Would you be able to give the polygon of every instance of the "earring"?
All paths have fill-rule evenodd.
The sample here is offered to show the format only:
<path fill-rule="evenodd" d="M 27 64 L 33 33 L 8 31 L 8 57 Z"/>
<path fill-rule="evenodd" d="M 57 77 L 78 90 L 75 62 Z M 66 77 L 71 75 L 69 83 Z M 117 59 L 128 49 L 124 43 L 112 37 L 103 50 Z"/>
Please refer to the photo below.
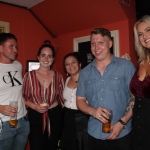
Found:
<path fill-rule="evenodd" d="M 82 71 L 81 70 L 81 66 L 79 66 L 79 71 L 78 72 Z"/>
<path fill-rule="evenodd" d="M 66 74 L 67 76 L 68 78 L 68 73 Z"/>

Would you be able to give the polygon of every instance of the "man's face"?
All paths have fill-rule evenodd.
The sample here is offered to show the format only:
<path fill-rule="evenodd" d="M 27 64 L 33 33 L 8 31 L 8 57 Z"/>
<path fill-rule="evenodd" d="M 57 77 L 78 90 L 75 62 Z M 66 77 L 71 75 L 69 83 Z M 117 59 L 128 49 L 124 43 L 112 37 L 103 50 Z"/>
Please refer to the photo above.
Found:
<path fill-rule="evenodd" d="M 110 58 L 110 49 L 112 45 L 112 41 L 106 36 L 102 37 L 104 36 L 101 36 L 101 34 L 95 34 L 91 35 L 91 50 L 97 61 L 102 61 L 108 58 L 109 56 Z"/>
<path fill-rule="evenodd" d="M 16 40 L 12 39 L 8 39 L 3 45 L 0 45 L 0 50 L 1 56 L 0 57 L 2 62 L 3 60 L 3 63 L 9 63 L 7 64 L 14 62 L 12 61 L 16 60 L 16 59 L 18 52 L 18 46 Z"/>

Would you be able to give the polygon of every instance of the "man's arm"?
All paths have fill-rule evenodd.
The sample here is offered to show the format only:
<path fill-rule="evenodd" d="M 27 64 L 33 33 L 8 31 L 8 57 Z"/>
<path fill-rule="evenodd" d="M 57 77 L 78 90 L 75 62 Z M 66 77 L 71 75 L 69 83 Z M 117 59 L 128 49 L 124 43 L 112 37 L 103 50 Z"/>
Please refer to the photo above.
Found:
<path fill-rule="evenodd" d="M 134 106 L 135 98 L 133 94 L 131 92 L 130 94 L 130 101 L 125 111 L 124 116 L 124 117 L 128 116 L 128 114 L 132 112 Z M 130 118 L 127 120 L 128 121 Z"/>
<path fill-rule="evenodd" d="M 121 119 L 123 122 L 127 123 L 130 119 L 132 117 L 133 111 L 132 111 L 134 106 L 135 98 L 131 92 L 130 94 L 130 100 L 126 108 L 124 115 Z M 119 122 L 118 122 L 112 126 L 112 131 L 113 131 L 107 139 L 112 140 L 112 139 L 116 139 L 122 130 L 123 128 L 122 124 Z"/>
<path fill-rule="evenodd" d="M 81 97 L 77 96 L 76 101 L 78 109 L 79 109 L 86 114 L 91 115 L 92 117 L 92 113 L 94 109 L 95 108 L 90 107 L 86 102 L 86 98 L 85 97 Z"/>
<path fill-rule="evenodd" d="M 133 110 L 135 99 L 134 95 L 131 93 L 130 94 L 130 100 L 126 108 L 124 115 L 121 119 L 124 123 L 127 123 L 131 118 L 133 114 Z M 119 122 L 121 125 L 123 125 L 121 123 Z M 124 126 L 122 126 L 122 127 L 123 127 Z"/>

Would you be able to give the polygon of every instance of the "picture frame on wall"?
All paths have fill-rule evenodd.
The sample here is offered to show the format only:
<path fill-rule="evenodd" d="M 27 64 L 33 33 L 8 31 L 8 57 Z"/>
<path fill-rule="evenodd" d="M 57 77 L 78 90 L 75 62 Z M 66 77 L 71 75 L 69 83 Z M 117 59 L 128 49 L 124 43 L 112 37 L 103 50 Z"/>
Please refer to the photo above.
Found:
<path fill-rule="evenodd" d="M 0 21 L 0 33 L 4 33 L 2 32 L 9 33 L 10 31 L 10 23 L 8 22 Z"/>

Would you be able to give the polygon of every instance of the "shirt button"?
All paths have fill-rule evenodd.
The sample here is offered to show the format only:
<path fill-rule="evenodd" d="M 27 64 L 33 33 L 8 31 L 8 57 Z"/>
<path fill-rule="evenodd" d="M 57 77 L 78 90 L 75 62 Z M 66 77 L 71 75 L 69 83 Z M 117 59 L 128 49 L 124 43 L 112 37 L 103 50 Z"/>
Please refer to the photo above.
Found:
<path fill-rule="evenodd" d="M 139 107 L 141 107 L 140 104 Z"/>
<path fill-rule="evenodd" d="M 103 89 L 102 90 L 103 92 Z"/>
<path fill-rule="evenodd" d="M 139 116 L 136 117 L 139 118 Z"/>
<path fill-rule="evenodd" d="M 117 80 L 119 78 L 114 78 Z"/>
<path fill-rule="evenodd" d="M 102 101 L 102 98 L 101 99 Z"/>
<path fill-rule="evenodd" d="M 140 129 L 140 127 L 137 128 Z"/>
<path fill-rule="evenodd" d="M 104 80 L 101 81 L 104 82 Z"/>
<path fill-rule="evenodd" d="M 139 102 L 141 100 L 139 97 Z"/>

